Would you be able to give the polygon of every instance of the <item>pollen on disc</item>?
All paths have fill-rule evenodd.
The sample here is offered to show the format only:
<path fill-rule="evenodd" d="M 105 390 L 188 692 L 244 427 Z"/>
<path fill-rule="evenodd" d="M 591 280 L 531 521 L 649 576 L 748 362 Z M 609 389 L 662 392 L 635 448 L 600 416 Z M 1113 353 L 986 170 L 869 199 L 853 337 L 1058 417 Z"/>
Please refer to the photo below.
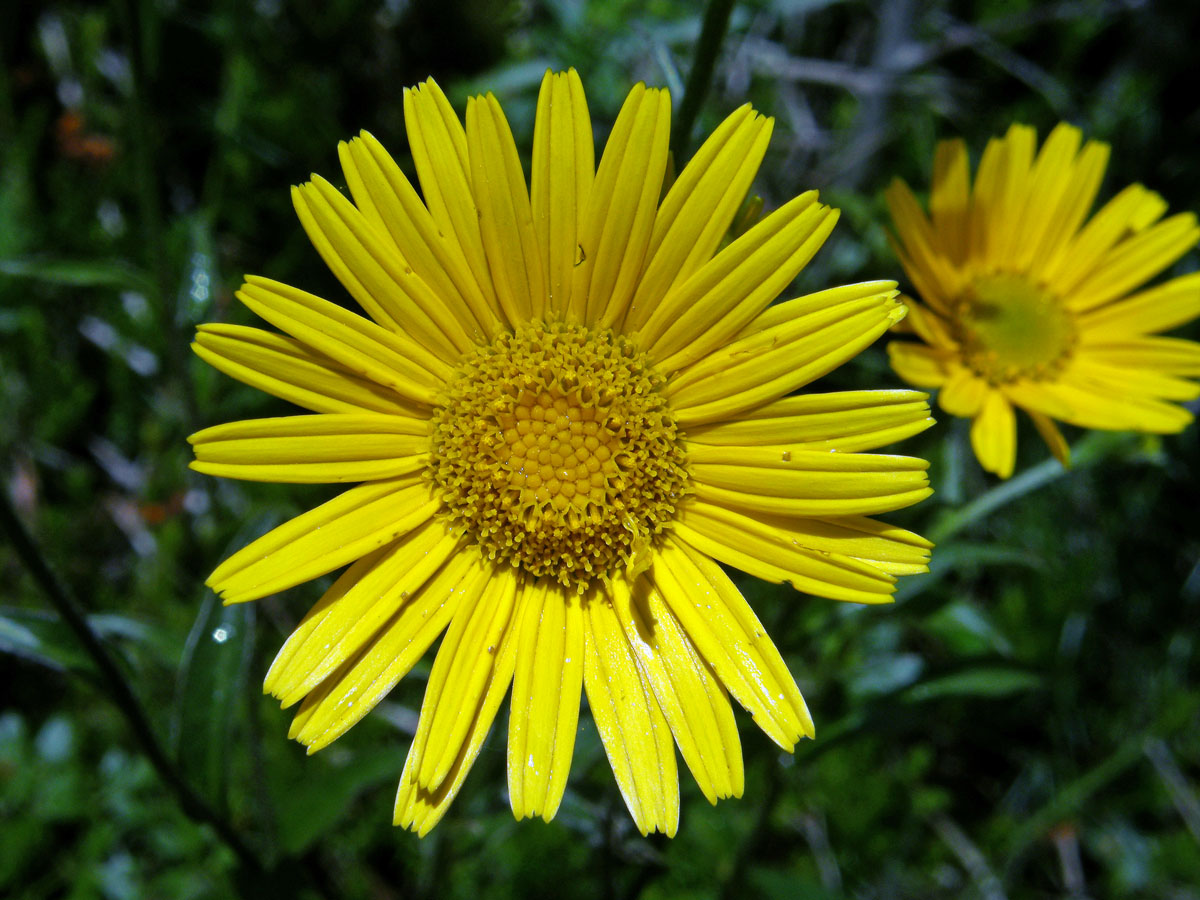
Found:
<path fill-rule="evenodd" d="M 964 360 L 975 373 L 995 386 L 1024 379 L 1055 378 L 1069 361 L 1078 342 L 1076 322 L 1060 299 L 1022 275 L 1005 273 L 995 273 L 978 277 L 968 284 L 956 304 L 951 328 L 962 350 Z"/>
<path fill-rule="evenodd" d="M 676 505 L 688 489 L 686 457 L 674 417 L 661 391 L 662 379 L 626 339 L 614 333 L 561 322 L 534 322 L 471 354 L 452 381 L 434 415 L 434 443 L 428 475 L 441 492 L 452 527 L 473 538 L 485 555 L 582 590 L 641 556 L 673 518 Z"/>

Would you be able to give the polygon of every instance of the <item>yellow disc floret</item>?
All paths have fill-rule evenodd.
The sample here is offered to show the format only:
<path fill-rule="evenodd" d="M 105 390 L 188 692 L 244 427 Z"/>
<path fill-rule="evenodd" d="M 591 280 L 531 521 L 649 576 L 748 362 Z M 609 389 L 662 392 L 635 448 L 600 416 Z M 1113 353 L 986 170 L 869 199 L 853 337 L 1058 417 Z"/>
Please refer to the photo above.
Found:
<path fill-rule="evenodd" d="M 430 476 L 440 490 L 453 527 L 473 539 L 489 559 L 507 560 L 531 573 L 583 590 L 596 579 L 605 580 L 619 567 L 640 567 L 655 539 L 673 518 L 675 507 L 687 489 L 686 457 L 674 417 L 660 390 L 663 379 L 623 336 L 560 321 L 535 321 L 513 333 L 505 333 L 467 358 L 435 411 Z"/>
<path fill-rule="evenodd" d="M 1073 318 L 1056 297 L 1020 274 L 996 273 L 977 278 L 967 287 L 956 308 L 952 325 L 963 352 L 965 362 L 981 377 L 996 385 L 1022 378 L 1039 379 L 1055 375 L 1068 360 L 1076 342 L 1076 333 Z"/>

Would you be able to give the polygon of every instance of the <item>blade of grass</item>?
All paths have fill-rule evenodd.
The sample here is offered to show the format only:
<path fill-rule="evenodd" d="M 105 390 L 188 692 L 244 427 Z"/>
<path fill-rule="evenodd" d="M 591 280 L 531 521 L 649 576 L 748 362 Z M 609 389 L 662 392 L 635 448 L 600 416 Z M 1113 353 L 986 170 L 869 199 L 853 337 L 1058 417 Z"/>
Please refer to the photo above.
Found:
<path fill-rule="evenodd" d="M 677 172 L 685 164 L 690 147 L 691 136 L 696 120 L 710 89 L 713 70 L 727 31 L 735 0 L 710 0 L 706 6 L 700 34 L 682 99 L 679 106 L 672 143 L 672 151 Z"/>

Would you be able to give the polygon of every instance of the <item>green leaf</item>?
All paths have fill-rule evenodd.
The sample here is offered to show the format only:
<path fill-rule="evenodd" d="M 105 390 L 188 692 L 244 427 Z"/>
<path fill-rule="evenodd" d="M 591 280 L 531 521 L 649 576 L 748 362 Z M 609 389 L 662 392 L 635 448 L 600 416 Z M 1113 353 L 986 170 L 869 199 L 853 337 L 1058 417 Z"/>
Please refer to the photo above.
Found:
<path fill-rule="evenodd" d="M 903 695 L 904 701 L 916 703 L 949 696 L 1001 697 L 1040 687 L 1041 679 L 1038 675 L 1024 670 L 1000 667 L 978 667 L 931 679 L 912 686 Z"/>
<path fill-rule="evenodd" d="M 71 260 L 31 257 L 0 259 L 0 274 L 74 287 L 114 287 L 133 290 L 143 293 L 154 293 L 153 283 L 148 274 L 122 261 L 114 260 Z"/>
<path fill-rule="evenodd" d="M 310 764 L 302 777 L 277 787 L 273 793 L 278 821 L 280 849 L 286 853 L 299 855 L 331 829 L 347 812 L 360 793 L 372 786 L 387 780 L 398 780 L 404 764 L 404 752 L 396 750 L 381 750 L 345 758 L 340 766 L 319 768 Z"/>
<path fill-rule="evenodd" d="M 924 662 L 921 656 L 915 653 L 886 653 L 872 655 L 864 665 L 847 675 L 847 688 L 852 697 L 857 699 L 893 693 L 915 682 L 922 672 Z"/>
<path fill-rule="evenodd" d="M 75 634 L 54 613 L 3 606 L 0 610 L 0 651 L 24 658 L 56 670 L 93 675 L 95 671 L 90 656 L 81 648 Z M 89 624 L 102 639 L 117 637 L 143 642 L 149 641 L 153 634 L 148 627 L 125 617 L 111 614 L 100 614 L 88 617 Z"/>
<path fill-rule="evenodd" d="M 0 652 L 8 653 L 40 664 L 59 671 L 92 672 L 91 663 L 68 628 L 53 614 L 14 609 L 0 610 Z"/>
<path fill-rule="evenodd" d="M 185 778 L 205 797 L 222 809 L 226 808 L 231 739 L 236 711 L 245 707 L 240 702 L 244 694 L 250 653 L 253 646 L 254 604 L 223 606 L 214 593 L 208 592 L 189 635 L 179 675 L 174 733 L 177 741 L 177 757 Z"/>
<path fill-rule="evenodd" d="M 966 601 L 959 600 L 942 607 L 924 620 L 924 629 L 946 643 L 959 656 L 986 654 L 1012 655 L 1012 645 L 996 626 L 986 611 Z"/>

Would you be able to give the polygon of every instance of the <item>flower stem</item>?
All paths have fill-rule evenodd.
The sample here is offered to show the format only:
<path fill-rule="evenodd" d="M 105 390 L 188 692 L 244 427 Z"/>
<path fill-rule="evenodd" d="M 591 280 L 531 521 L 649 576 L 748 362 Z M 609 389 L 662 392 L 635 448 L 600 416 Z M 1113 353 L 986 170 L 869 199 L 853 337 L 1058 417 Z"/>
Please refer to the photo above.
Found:
<path fill-rule="evenodd" d="M 672 148 L 677 172 L 684 165 L 690 148 L 690 140 L 696 119 L 711 86 L 712 75 L 728 26 L 735 0 L 709 0 L 704 15 L 700 34 L 679 109 L 673 136 Z"/>
<path fill-rule="evenodd" d="M 141 749 L 159 776 L 175 795 L 185 813 L 195 821 L 209 825 L 236 856 L 245 869 L 261 874 L 264 867 L 256 855 L 225 820 L 189 785 L 169 758 L 155 734 L 147 716 L 116 661 L 87 620 L 79 603 L 53 573 L 41 551 L 13 508 L 6 491 L 0 488 L 0 531 L 6 532 L 17 555 L 59 615 L 75 635 L 97 669 L 101 688 L 122 714 Z"/>
<path fill-rule="evenodd" d="M 1071 450 L 1071 468 L 1065 468 L 1053 457 L 1000 484 L 963 506 L 948 511 L 925 533 L 934 544 L 942 543 L 1003 506 L 1061 477 L 1070 471 L 1084 469 L 1130 445 L 1132 435 L 1122 432 L 1094 431 L 1079 441 Z"/>

